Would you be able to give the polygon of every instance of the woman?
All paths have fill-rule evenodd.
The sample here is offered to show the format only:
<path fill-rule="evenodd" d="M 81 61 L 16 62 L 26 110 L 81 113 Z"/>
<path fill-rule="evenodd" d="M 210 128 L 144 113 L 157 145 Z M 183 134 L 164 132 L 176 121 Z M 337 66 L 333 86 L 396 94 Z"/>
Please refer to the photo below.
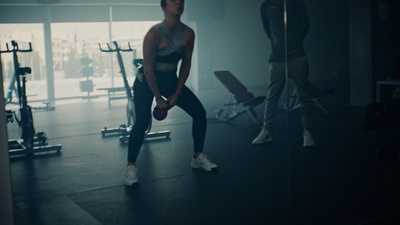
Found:
<path fill-rule="evenodd" d="M 136 171 L 136 159 L 144 140 L 145 132 L 151 119 L 151 108 L 154 97 L 156 101 L 157 107 L 161 108 L 177 106 L 181 108 L 193 118 L 192 134 L 194 143 L 194 153 L 192 158 L 191 167 L 208 171 L 218 167 L 209 160 L 203 152 L 204 142 L 207 124 L 206 117 L 206 111 L 199 100 L 190 89 L 185 86 L 190 70 L 195 37 L 194 31 L 186 25 L 182 23 L 180 19 L 184 9 L 184 0 L 161 0 L 161 7 L 164 13 L 164 20 L 160 23 L 153 26 L 144 37 L 143 48 L 144 72 L 144 76 L 138 76 L 133 85 L 136 120 L 130 134 L 128 152 L 128 164 L 125 173 L 125 185 L 130 186 L 138 182 Z M 177 76 L 177 64 L 182 60 L 179 70 L 179 76 Z"/>

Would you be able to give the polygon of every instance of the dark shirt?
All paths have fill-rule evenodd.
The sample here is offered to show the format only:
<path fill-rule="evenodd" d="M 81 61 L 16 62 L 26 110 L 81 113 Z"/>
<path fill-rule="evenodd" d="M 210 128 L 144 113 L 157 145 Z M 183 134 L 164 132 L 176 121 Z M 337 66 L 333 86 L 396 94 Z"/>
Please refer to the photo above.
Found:
<path fill-rule="evenodd" d="M 286 59 L 286 50 L 287 52 L 287 59 L 290 60 L 305 56 L 304 46 L 303 43 L 309 28 L 309 21 L 306 8 L 302 0 L 286 0 L 287 22 L 287 26 L 285 26 L 285 17 L 284 13 L 285 9 L 285 5 L 284 0 L 267 0 L 262 3 L 260 10 L 262 22 L 265 31 L 271 42 L 272 50 L 269 61 L 272 62 L 284 62 Z M 287 40 L 287 50 L 285 44 Z M 287 35 L 284 34 L 286 30 Z"/>

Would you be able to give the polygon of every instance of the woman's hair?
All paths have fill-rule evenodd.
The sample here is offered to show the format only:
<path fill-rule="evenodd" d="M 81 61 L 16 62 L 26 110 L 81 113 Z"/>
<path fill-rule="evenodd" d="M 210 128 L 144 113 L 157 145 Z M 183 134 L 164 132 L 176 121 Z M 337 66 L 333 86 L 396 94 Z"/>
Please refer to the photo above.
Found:
<path fill-rule="evenodd" d="M 160 3 L 161 7 L 165 7 L 166 5 L 166 0 L 161 0 Z"/>

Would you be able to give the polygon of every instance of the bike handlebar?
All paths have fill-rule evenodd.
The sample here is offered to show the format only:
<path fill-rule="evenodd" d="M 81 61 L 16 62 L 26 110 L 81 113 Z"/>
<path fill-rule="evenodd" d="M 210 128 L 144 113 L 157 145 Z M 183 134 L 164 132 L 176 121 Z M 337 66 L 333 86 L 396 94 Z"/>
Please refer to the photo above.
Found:
<path fill-rule="evenodd" d="M 32 49 L 32 45 L 30 41 L 29 44 L 29 48 L 27 49 L 19 49 L 18 43 L 12 39 L 11 44 L 13 48 L 12 47 L 11 51 L 7 42 L 6 45 L 7 50 L 4 50 L 0 51 L 0 53 L 4 53 L 19 52 L 30 52 L 34 51 Z"/>
<path fill-rule="evenodd" d="M 103 52 L 115 52 L 119 51 L 126 52 L 134 51 L 134 49 L 132 49 L 130 44 L 128 41 L 128 48 L 126 49 L 121 48 L 116 41 L 113 41 L 113 43 L 115 46 L 115 48 L 114 49 L 110 47 L 109 43 L 107 43 L 108 50 L 102 48 L 100 43 L 98 43 L 99 47 L 99 49 Z"/>

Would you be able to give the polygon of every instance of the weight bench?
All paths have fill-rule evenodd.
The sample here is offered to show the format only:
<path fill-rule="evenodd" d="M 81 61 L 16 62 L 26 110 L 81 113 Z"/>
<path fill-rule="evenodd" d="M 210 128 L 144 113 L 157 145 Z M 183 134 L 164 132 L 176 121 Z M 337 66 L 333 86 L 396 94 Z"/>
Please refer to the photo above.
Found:
<path fill-rule="evenodd" d="M 108 92 L 108 105 L 111 106 L 111 102 L 112 100 L 125 99 L 127 98 L 126 94 L 126 90 L 125 87 L 112 87 L 108 88 L 99 88 L 96 90 L 104 90 Z"/>
<path fill-rule="evenodd" d="M 254 107 L 258 106 L 264 102 L 266 98 L 265 96 L 258 96 L 256 97 L 250 92 L 247 89 L 230 71 L 215 71 L 214 74 L 223 85 L 227 88 L 231 95 L 230 95 L 229 99 L 222 109 L 216 110 L 216 118 L 223 121 L 227 121 L 231 120 L 240 115 L 247 112 L 251 117 L 257 124 L 261 125 L 263 123 L 257 118 L 257 114 L 254 110 Z"/>
<path fill-rule="evenodd" d="M 289 112 L 291 112 L 301 107 L 301 104 L 298 98 L 297 94 L 297 90 L 295 87 L 292 93 L 289 97 L 288 102 L 284 103 L 283 108 Z M 309 99 L 318 106 L 319 106 L 320 109 L 327 114 L 329 114 L 329 111 L 325 108 L 320 100 L 321 100 L 321 98 L 325 97 L 331 94 L 336 90 L 332 88 L 330 88 L 328 89 L 322 90 L 321 92 L 314 96 Z"/>

